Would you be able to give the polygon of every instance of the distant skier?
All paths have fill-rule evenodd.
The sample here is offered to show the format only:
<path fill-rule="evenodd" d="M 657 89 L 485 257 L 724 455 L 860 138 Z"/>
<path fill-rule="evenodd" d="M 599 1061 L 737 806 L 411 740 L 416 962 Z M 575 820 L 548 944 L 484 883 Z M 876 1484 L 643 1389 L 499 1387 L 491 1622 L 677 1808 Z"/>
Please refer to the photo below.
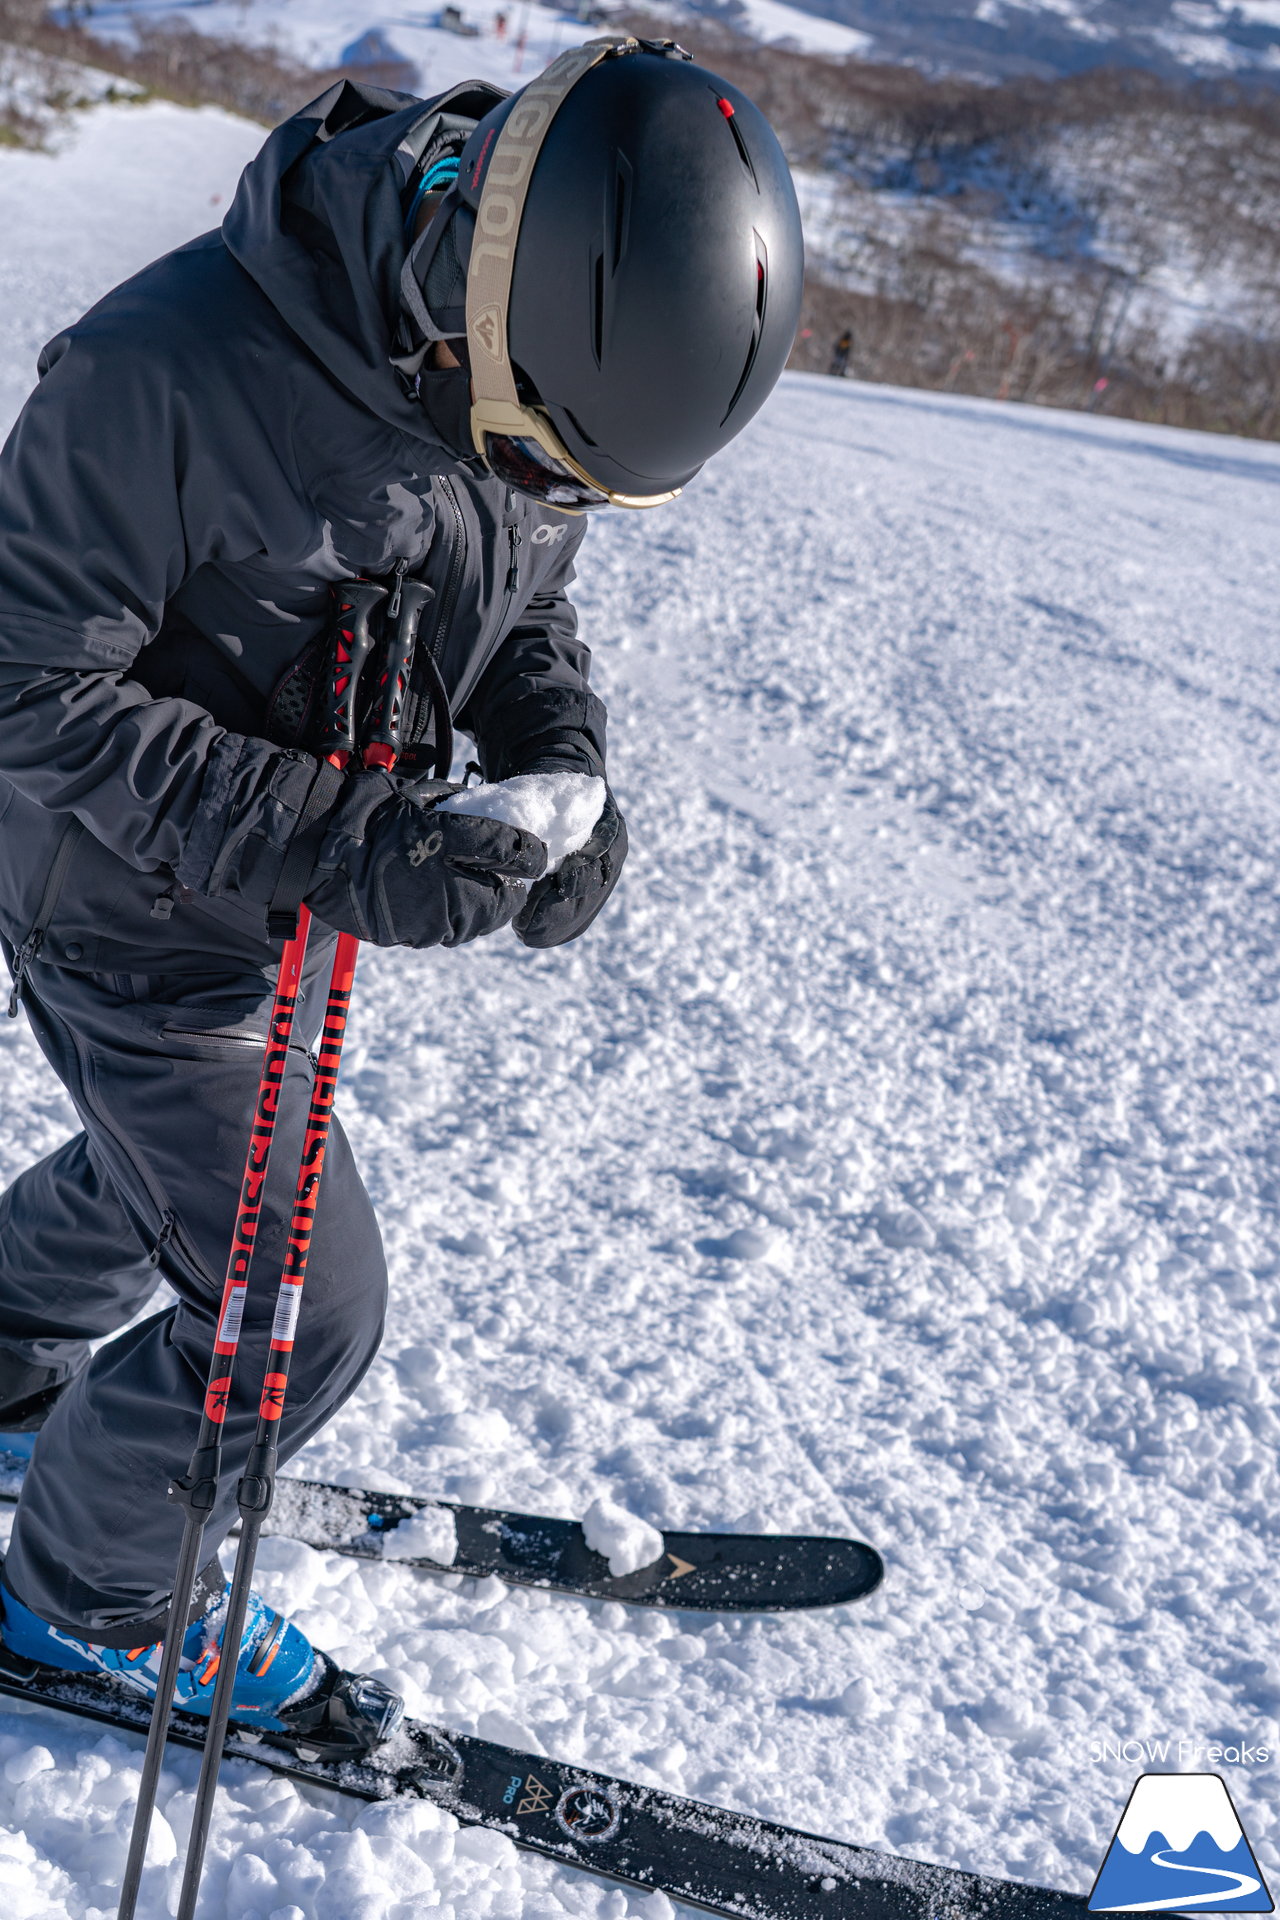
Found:
<path fill-rule="evenodd" d="M 245 174 L 223 228 L 167 256 L 115 291 L 43 351 L 39 381 L 0 460 L 0 930 L 18 998 L 84 1129 L 17 1180 L 0 1203 L 0 1430 L 39 1433 L 4 1568 L 2 1637 L 9 1653 L 154 1689 L 183 1515 L 165 1496 L 195 1437 L 281 938 L 304 898 L 318 919 L 267 1189 L 209 1540 L 225 1537 L 250 1433 L 312 1074 L 309 1059 L 337 928 L 383 945 L 454 946 L 510 925 L 535 948 L 576 938 L 617 882 L 627 835 L 610 796 L 586 845 L 546 879 L 542 840 L 516 826 L 435 811 L 430 776 L 457 723 L 473 736 L 486 780 L 547 772 L 603 777 L 606 723 L 566 589 L 589 509 L 651 505 L 674 495 L 758 410 L 786 361 L 798 316 L 802 246 L 793 188 L 778 143 L 750 101 L 664 44 L 616 41 L 552 105 L 542 81 L 509 99 L 478 82 L 427 101 L 342 82 L 276 130 Z M 360 1381 L 381 1340 L 386 1275 L 376 1223 L 347 1143 L 334 1127 L 280 1437 L 285 1458 L 315 1435 Z M 354 578 L 430 586 L 398 771 L 335 772 L 316 752 L 336 600 Z M 256 1597 L 237 1658 L 236 1717 L 301 1739 L 339 1716 L 369 1745 L 394 1721 L 399 1702 L 376 1683 L 345 1675 Z M 182 1705 L 207 1712 L 225 1580 L 211 1558 L 186 1633 Z M 163 1277 L 179 1298 L 124 1334 Z"/>
<path fill-rule="evenodd" d="M 852 331 L 846 328 L 834 343 L 829 371 L 829 376 L 842 378 L 846 376 L 853 343 Z"/>

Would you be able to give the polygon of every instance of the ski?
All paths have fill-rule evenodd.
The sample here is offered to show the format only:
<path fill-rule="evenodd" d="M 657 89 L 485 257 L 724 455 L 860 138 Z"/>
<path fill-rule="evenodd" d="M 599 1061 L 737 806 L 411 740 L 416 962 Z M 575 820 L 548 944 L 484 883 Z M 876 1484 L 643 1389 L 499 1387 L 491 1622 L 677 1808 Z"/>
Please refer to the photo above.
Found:
<path fill-rule="evenodd" d="M 1014 1920 L 1084 1920 L 1084 1897 L 924 1863 L 833 1840 L 419 1722 L 406 1722 L 391 1740 L 360 1761 L 325 1762 L 231 1728 L 224 1752 L 295 1778 L 374 1802 L 406 1795 L 430 1798 L 465 1824 L 500 1830 L 517 1845 L 577 1868 L 741 1920 Z M 0 1651 L 0 1692 L 22 1701 L 71 1712 L 124 1733 L 145 1735 L 151 1704 L 106 1677 L 66 1675 Z M 169 1738 L 197 1749 L 205 1743 L 201 1720 L 175 1712 Z"/>
<path fill-rule="evenodd" d="M 848 1603 L 866 1597 L 879 1585 L 885 1568 L 877 1551 L 862 1542 L 834 1537 L 665 1532 L 663 1553 L 649 1567 L 614 1576 L 605 1557 L 588 1547 L 581 1525 L 568 1520 L 282 1477 L 278 1482 L 268 1530 L 312 1546 L 366 1559 L 390 1559 L 431 1572 L 497 1577 L 509 1583 L 635 1605 L 704 1611 L 787 1611 Z M 16 1501 L 27 1461 L 10 1449 L 29 1436 L 0 1437 L 0 1501 Z M 447 1524 L 451 1515 L 458 1548 L 450 1560 L 409 1549 L 414 1533 L 431 1533 L 433 1519 Z M 396 1538 L 399 1529 L 413 1525 L 413 1532 Z"/>

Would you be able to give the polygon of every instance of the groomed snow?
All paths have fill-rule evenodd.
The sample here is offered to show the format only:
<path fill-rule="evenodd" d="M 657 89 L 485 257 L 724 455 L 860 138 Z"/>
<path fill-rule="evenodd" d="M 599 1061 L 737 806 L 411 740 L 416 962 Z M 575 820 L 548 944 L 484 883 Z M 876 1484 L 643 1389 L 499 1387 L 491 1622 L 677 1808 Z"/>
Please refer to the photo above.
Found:
<path fill-rule="evenodd" d="M 1223 1770 L 1266 1874 L 1280 1843 L 1275 1232 L 1280 793 L 1279 450 L 1121 423 L 793 376 L 746 435 L 673 508 L 593 527 L 577 591 L 612 716 L 612 774 L 634 847 L 616 902 L 578 945 L 538 954 L 503 936 L 457 953 L 363 957 L 341 1106 L 385 1226 L 395 1293 L 385 1350 L 357 1396 L 298 1464 L 316 1476 L 573 1515 L 603 1495 L 655 1525 L 852 1531 L 884 1550 L 886 1585 L 859 1608 L 757 1620 L 628 1611 L 265 1542 L 261 1585 L 331 1652 L 403 1686 L 412 1711 L 839 1837 L 1087 1889 L 1142 1761 L 1094 1758 L 1093 1741 L 1159 1737 L 1270 1748 L 1270 1764 L 1167 1760 Z M 365 1810 L 233 1764 L 220 1798 L 203 1913 L 211 1920 L 694 1920 L 684 1910 L 536 1861 L 423 1805 Z M 0 1705 L 0 1875 L 14 1920 L 105 1920 L 113 1911 L 140 1749 L 85 1725 Z M 109 239 L 120 202 L 107 176 L 96 197 L 26 231 L 1 372 L 12 395 L 31 376 L 27 341 L 55 321 L 63 262 Z M 75 1122 L 23 1023 L 1 1024 L 0 1178 L 56 1146 Z M 156 172 L 157 246 L 207 218 L 178 166 Z M 164 1773 L 160 1858 L 189 1815 L 195 1758 L 176 1753 Z M 162 1865 L 140 1911 L 159 1920 L 176 1879 Z"/>

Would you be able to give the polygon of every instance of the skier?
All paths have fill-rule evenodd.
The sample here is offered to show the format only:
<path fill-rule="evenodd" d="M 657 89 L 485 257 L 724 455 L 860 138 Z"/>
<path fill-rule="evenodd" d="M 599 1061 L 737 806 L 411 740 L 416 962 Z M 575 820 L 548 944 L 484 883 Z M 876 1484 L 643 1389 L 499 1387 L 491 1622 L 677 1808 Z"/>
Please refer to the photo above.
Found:
<path fill-rule="evenodd" d="M 550 772 L 603 779 L 606 724 L 567 593 L 588 510 L 668 500 L 753 417 L 785 364 L 798 316 L 803 256 L 795 197 L 780 147 L 753 103 L 666 43 L 606 42 L 559 102 L 470 83 L 427 102 L 344 81 L 277 129 L 247 169 L 225 223 L 129 280 L 52 342 L 0 465 L 0 930 L 19 998 L 84 1130 L 18 1179 L 0 1202 L 0 1431 L 38 1433 L 3 1572 L 1 1637 L 9 1654 L 154 1690 L 183 1514 L 165 1493 L 186 1462 L 198 1421 L 281 940 L 304 900 L 317 916 L 258 1236 L 262 1267 L 280 1267 L 335 929 L 384 945 L 456 946 L 509 925 L 533 948 L 577 938 L 603 906 L 627 851 L 623 821 L 610 794 L 588 842 L 550 878 L 535 835 L 495 820 L 434 811 L 456 721 L 473 739 L 486 781 Z M 284 1459 L 315 1435 L 361 1380 L 381 1339 L 386 1274 L 376 1224 L 346 1140 L 333 1128 L 280 1439 Z M 317 752 L 334 604 L 354 579 L 430 587 L 397 768 L 338 771 Z M 370 1746 L 395 1723 L 399 1701 L 369 1677 L 347 1675 L 255 1596 L 237 1658 L 236 1719 L 300 1741 L 336 1726 Z M 208 1712 L 226 1579 L 215 1556 L 205 1564 L 185 1633 L 180 1706 Z M 232 1386 L 210 1541 L 225 1537 L 256 1408 L 245 1385 Z M 245 1381 L 261 1379 L 273 1288 L 250 1286 L 241 1339 Z M 177 1301 L 124 1331 L 164 1277 Z"/>
<path fill-rule="evenodd" d="M 853 343 L 852 331 L 846 328 L 833 344 L 832 355 L 829 371 L 829 377 L 843 378 L 846 376 Z"/>

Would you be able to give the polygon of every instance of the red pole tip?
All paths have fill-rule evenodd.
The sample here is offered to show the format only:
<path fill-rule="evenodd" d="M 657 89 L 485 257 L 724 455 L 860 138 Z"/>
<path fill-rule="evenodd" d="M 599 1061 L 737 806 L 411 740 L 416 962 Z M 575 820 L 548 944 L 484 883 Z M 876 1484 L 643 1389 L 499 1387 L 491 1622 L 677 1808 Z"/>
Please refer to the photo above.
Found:
<path fill-rule="evenodd" d="M 717 99 L 717 106 L 726 119 L 731 119 L 734 115 L 734 108 L 731 102 L 727 98 L 721 97 Z"/>

